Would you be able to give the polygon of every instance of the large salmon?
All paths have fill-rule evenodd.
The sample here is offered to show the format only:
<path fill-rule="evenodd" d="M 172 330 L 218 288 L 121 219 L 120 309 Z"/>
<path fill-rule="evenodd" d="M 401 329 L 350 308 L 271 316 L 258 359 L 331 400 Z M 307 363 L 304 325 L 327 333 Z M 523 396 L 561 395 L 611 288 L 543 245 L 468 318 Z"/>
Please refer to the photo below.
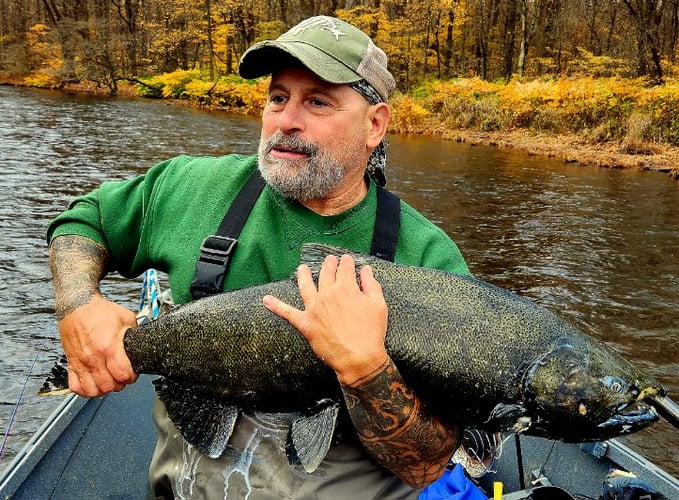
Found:
<path fill-rule="evenodd" d="M 389 322 L 385 344 L 389 354 L 411 388 L 437 416 L 468 426 L 503 432 L 518 432 L 573 442 L 599 440 L 638 430 L 659 419 L 651 403 L 678 426 L 679 411 L 662 386 L 617 354 L 546 309 L 511 292 L 470 277 L 434 270 L 395 264 L 364 255 L 353 254 L 358 267 L 369 263 L 382 286 L 389 310 Z M 327 401 L 342 402 L 341 390 L 332 371 L 316 357 L 302 334 L 262 306 L 262 296 L 269 294 L 302 308 L 296 282 L 291 279 L 212 296 L 182 305 L 157 320 L 127 331 L 124 346 L 136 372 L 162 375 L 164 379 L 156 388 L 174 423 L 189 442 L 211 457 L 222 455 L 240 409 L 283 412 L 307 411 L 293 427 L 292 451 L 305 470 L 314 470 L 328 449 L 336 415 L 336 406 Z M 308 244 L 302 248 L 302 260 L 316 272 L 327 254 L 352 253 L 332 246 Z M 326 437 L 316 444 L 304 443 L 306 435 Z"/>

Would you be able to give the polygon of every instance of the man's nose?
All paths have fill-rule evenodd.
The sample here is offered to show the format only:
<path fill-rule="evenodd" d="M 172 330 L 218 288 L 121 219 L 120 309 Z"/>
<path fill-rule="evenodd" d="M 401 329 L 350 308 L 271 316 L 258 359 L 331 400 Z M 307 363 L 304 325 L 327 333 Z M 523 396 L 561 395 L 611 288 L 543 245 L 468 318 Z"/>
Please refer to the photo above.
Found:
<path fill-rule="evenodd" d="M 278 115 L 277 126 L 280 131 L 286 134 L 299 131 L 303 131 L 305 126 L 304 114 L 304 110 L 301 103 L 297 103 L 291 100 L 287 102 L 285 106 Z"/>

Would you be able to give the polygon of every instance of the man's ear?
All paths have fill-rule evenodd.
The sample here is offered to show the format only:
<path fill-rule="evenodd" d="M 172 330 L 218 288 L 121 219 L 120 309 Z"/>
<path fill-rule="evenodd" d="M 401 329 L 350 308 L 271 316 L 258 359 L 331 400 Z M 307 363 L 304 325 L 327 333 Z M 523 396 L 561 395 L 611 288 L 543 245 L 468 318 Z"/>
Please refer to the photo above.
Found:
<path fill-rule="evenodd" d="M 372 106 L 369 111 L 370 129 L 366 144 L 368 148 L 375 148 L 382 140 L 386 134 L 391 115 L 390 108 L 388 104 L 382 102 Z"/>

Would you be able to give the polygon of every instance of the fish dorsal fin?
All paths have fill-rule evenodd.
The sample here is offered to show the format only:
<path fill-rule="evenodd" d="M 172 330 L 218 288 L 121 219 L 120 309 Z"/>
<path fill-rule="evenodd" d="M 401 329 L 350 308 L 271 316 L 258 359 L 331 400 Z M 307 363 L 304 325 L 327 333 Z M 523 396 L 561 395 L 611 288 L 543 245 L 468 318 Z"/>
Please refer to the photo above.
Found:
<path fill-rule="evenodd" d="M 309 266 L 315 276 L 319 271 L 327 255 L 334 255 L 338 257 L 345 254 L 351 255 L 355 260 L 357 268 L 379 260 L 372 256 L 355 252 L 341 247 L 319 243 L 304 243 L 301 248 L 301 263 Z"/>
<path fill-rule="evenodd" d="M 153 381 L 159 398 L 164 405 L 170 419 L 188 443 L 195 447 L 202 453 L 212 458 L 219 458 L 223 453 L 233 432 L 239 413 L 238 408 L 223 401 L 205 394 L 197 395 L 196 391 L 183 386 L 168 379 L 161 378 Z M 199 397 L 200 403 L 196 404 Z"/>
<path fill-rule="evenodd" d="M 309 473 L 315 471 L 325 457 L 331 445 L 339 411 L 339 406 L 335 401 L 328 399 L 323 399 L 315 407 L 293 421 L 290 429 L 286 446 L 286 452 L 290 465 L 304 472 Z"/>

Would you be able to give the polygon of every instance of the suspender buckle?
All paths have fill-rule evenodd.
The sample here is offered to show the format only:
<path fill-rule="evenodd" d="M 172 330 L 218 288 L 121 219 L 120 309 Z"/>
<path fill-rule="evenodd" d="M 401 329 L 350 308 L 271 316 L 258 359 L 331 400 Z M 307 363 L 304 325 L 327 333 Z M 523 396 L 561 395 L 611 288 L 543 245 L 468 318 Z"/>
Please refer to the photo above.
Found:
<path fill-rule="evenodd" d="M 220 292 L 230 263 L 230 258 L 237 243 L 237 239 L 223 236 L 213 235 L 205 238 L 200 248 L 200 255 L 196 265 L 196 272 L 191 287 L 191 293 L 194 298 L 199 298 L 216 293 Z"/>
<path fill-rule="evenodd" d="M 211 263 L 219 264 L 223 266 L 228 265 L 228 261 L 238 240 L 233 238 L 223 236 L 213 235 L 205 238 L 200 249 L 201 259 Z"/>

